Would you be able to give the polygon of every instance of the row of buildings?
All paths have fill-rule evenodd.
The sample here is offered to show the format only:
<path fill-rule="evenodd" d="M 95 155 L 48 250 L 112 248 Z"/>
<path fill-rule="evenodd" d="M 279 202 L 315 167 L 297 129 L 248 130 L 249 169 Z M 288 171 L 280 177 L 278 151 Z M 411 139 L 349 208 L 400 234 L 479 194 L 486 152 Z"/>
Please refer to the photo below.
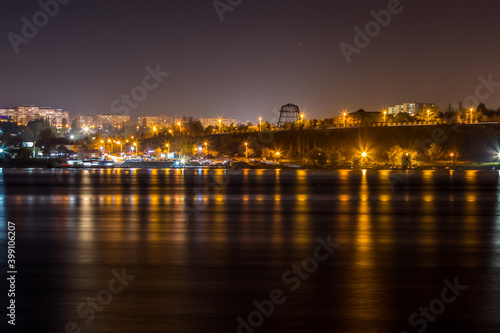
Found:
<path fill-rule="evenodd" d="M 136 118 L 131 118 L 130 115 L 110 114 L 99 114 L 90 116 L 82 115 L 76 115 L 72 116 L 71 121 L 75 119 L 80 123 L 82 127 L 95 128 L 104 128 L 110 126 L 117 128 L 120 128 L 124 126 L 137 126 L 155 128 L 171 127 L 176 125 L 180 120 L 167 115 L 152 116 L 150 115 L 140 116 Z M 199 120 L 204 128 L 209 126 L 218 127 L 219 125 L 228 126 L 239 123 L 238 119 L 230 118 L 200 118 Z"/>
<path fill-rule="evenodd" d="M 43 119 L 50 123 L 51 126 L 58 128 L 69 127 L 69 112 L 62 109 L 56 109 L 48 107 L 39 107 L 32 105 L 23 105 L 25 106 L 18 107 L 0 108 L 0 122 L 13 122 L 19 125 L 25 125 L 30 121 Z"/>
<path fill-rule="evenodd" d="M 70 117 L 69 112 L 62 109 L 58 109 L 49 107 L 40 107 L 33 105 L 24 105 L 19 107 L 14 107 L 0 108 L 0 122 L 12 122 L 24 126 L 30 121 L 43 119 L 53 126 L 59 129 L 64 128 L 70 128 L 72 122 L 75 120 L 79 122 L 81 127 L 96 128 L 105 128 L 109 126 L 117 128 L 121 128 L 124 126 L 140 126 L 153 128 L 154 127 L 160 128 L 174 125 L 179 121 L 168 115 L 150 116 L 149 115 L 131 118 L 130 115 L 112 114 L 82 115 L 73 115 Z M 230 118 L 201 118 L 200 121 L 204 128 L 209 126 L 218 127 L 219 125 L 228 126 L 239 123 L 238 119 Z"/>

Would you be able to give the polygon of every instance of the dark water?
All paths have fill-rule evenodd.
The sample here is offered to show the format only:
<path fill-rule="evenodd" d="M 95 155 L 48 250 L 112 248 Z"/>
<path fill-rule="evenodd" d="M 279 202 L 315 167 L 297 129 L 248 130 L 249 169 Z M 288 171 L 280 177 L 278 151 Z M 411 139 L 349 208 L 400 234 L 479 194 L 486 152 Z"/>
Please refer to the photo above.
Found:
<path fill-rule="evenodd" d="M 410 174 L 392 190 L 388 183 L 389 171 L 302 171 L 244 170 L 239 174 L 221 170 L 5 170 L 0 174 L 1 308 L 6 308 L 6 250 L 7 220 L 16 223 L 16 327 L 6 325 L 7 318 L 2 311 L 2 332 L 140 332 L 238 332 L 238 316 L 257 327 L 239 327 L 243 332 L 500 332 L 500 184 L 498 172 L 460 171 L 426 171 Z M 318 246 L 317 237 L 340 244 L 331 254 Z M 445 282 L 468 286 L 453 293 Z M 416 313 L 410 325 L 409 316 L 432 305 L 426 316 Z M 255 300 L 263 304 L 265 315 L 256 312 Z M 115 276 L 123 272 L 128 276 L 121 284 Z M 270 305 L 270 293 L 274 298 L 280 304 Z"/>

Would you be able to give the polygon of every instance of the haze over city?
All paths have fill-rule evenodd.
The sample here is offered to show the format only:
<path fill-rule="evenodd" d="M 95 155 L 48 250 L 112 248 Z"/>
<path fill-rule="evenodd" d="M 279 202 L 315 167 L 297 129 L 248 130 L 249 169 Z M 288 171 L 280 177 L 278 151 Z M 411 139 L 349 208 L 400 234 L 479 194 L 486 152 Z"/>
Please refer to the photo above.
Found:
<path fill-rule="evenodd" d="M 3 33 L 1 60 L 0 107 L 30 104 L 58 107 L 80 114 L 112 113 L 112 102 L 141 84 L 149 66 L 170 74 L 157 88 L 148 92 L 147 97 L 130 110 L 132 116 L 163 114 L 174 116 L 222 116 L 254 121 L 256 116 L 273 117 L 272 110 L 290 102 L 298 105 L 312 118 L 324 118 L 339 115 L 342 109 L 353 111 L 361 108 L 374 111 L 408 101 L 432 101 L 443 110 L 475 93 L 479 76 L 493 75 L 493 81 L 500 82 L 500 74 L 495 72 L 499 52 L 497 15 L 500 5 L 493 1 L 463 1 L 450 3 L 430 1 L 402 1 L 386 26 L 348 62 L 340 46 L 343 42 L 355 46 L 355 26 L 365 32 L 365 26 L 375 18 L 371 13 L 386 10 L 391 1 L 275 1 L 244 1 L 219 15 L 212 1 L 150 1 L 146 4 L 130 1 L 73 1 L 61 5 L 57 13 L 26 43 L 19 44 L 17 53 L 7 35 L 13 33 L 22 37 L 23 16 L 31 20 L 41 8 L 36 1 L 2 1 L 5 9 L 0 12 L 0 29 Z M 484 102 L 491 108 L 500 107 L 500 97 L 496 94 Z"/>

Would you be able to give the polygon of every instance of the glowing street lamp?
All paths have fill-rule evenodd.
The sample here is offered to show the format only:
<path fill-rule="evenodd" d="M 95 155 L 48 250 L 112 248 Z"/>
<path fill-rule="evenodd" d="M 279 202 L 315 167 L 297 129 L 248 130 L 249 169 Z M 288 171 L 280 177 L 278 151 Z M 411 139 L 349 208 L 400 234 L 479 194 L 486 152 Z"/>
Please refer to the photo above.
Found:
<path fill-rule="evenodd" d="M 119 141 L 117 141 L 116 144 L 120 145 L 120 150 L 122 154 L 122 143 Z"/>
<path fill-rule="evenodd" d="M 182 126 L 181 122 L 177 122 L 177 124 L 179 127 L 179 132 L 182 132 Z"/>
<path fill-rule="evenodd" d="M 248 143 L 246 142 L 244 143 L 245 147 L 245 158 L 248 159 Z"/>
<path fill-rule="evenodd" d="M 368 155 L 367 152 L 362 152 L 362 155 L 361 153 L 363 164 L 367 165 L 366 164 L 366 160 Z"/>
<path fill-rule="evenodd" d="M 430 111 L 428 108 L 427 113 L 427 122 L 429 125 L 430 121 Z"/>
<path fill-rule="evenodd" d="M 472 125 L 472 119 L 473 109 L 471 106 L 470 111 L 470 122 Z"/>
<path fill-rule="evenodd" d="M 343 117 L 344 127 L 346 127 L 346 120 L 347 112 L 343 112 Z"/>
<path fill-rule="evenodd" d="M 383 112 L 384 116 L 383 120 L 384 118 L 384 126 L 386 122 L 386 118 L 387 112 L 385 109 Z"/>
<path fill-rule="evenodd" d="M 262 131 L 262 117 L 259 117 L 259 131 Z"/>
<path fill-rule="evenodd" d="M 218 119 L 219 133 L 221 133 L 221 124 L 222 120 L 220 118 Z"/>
<path fill-rule="evenodd" d="M 167 149 L 167 154 L 171 153 L 170 152 L 170 145 L 171 144 L 167 143 L 165 145 Z"/>
<path fill-rule="evenodd" d="M 205 150 L 205 159 L 207 159 L 208 153 L 208 142 L 204 142 Z"/>

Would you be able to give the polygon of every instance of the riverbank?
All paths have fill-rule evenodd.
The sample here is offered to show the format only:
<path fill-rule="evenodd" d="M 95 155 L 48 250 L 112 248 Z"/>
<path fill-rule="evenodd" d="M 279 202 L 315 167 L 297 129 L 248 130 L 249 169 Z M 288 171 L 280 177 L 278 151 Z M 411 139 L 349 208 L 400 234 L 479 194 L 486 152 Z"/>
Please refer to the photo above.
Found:
<path fill-rule="evenodd" d="M 351 166 L 345 165 L 331 166 L 303 165 L 290 163 L 274 164 L 270 163 L 234 161 L 219 165 L 202 165 L 195 163 L 188 163 L 181 165 L 176 164 L 170 161 L 142 162 L 127 162 L 106 167 L 110 168 L 154 169 L 187 168 L 222 169 L 236 168 L 243 169 L 268 169 L 272 170 L 281 169 L 302 169 L 325 170 L 357 169 L 384 170 L 480 170 L 500 170 L 500 162 L 486 162 L 447 163 L 426 164 L 408 168 L 375 165 L 361 166 Z M 64 161 L 57 159 L 51 159 L 47 160 L 11 161 L 12 163 L 0 164 L 0 168 L 65 168 Z M 70 168 L 89 168 L 91 167 L 79 166 Z"/>

